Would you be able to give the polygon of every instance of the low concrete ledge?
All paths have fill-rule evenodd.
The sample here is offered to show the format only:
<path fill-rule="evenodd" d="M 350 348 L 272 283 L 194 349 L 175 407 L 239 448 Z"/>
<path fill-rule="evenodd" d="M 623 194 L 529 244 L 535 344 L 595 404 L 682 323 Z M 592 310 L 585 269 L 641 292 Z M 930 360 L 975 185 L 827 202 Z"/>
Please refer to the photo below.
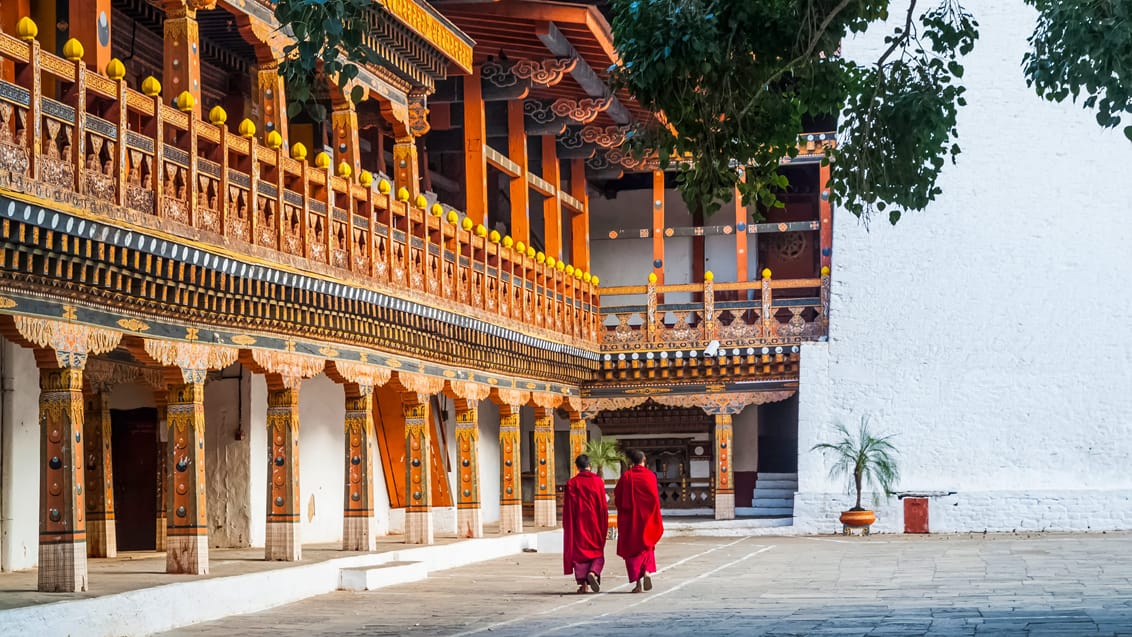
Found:
<path fill-rule="evenodd" d="M 423 580 L 428 577 L 428 572 L 423 563 L 417 562 L 393 562 L 385 564 L 368 567 L 345 568 L 340 571 L 340 580 L 339 589 L 350 591 L 371 591 L 390 586 Z"/>
<path fill-rule="evenodd" d="M 375 568 L 381 565 L 414 562 L 423 574 L 503 557 L 532 549 L 541 552 L 562 552 L 562 531 L 549 531 L 460 541 L 444 545 L 421 546 L 381 553 L 373 553 L 225 577 L 212 577 L 78 600 L 69 600 L 0 611 L 0 637 L 38 635 L 101 637 L 142 636 L 234 615 L 252 613 L 338 590 L 342 582 L 342 570 Z"/>

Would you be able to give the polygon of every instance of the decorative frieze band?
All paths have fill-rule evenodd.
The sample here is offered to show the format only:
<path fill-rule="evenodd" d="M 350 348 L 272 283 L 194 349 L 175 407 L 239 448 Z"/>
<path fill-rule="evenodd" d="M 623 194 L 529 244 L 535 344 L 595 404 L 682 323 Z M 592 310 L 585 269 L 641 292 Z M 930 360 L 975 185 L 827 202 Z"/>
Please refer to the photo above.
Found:
<path fill-rule="evenodd" d="M 179 367 L 185 383 L 203 383 L 206 371 L 210 369 L 222 369 L 236 362 L 239 352 L 237 348 L 206 343 L 172 341 L 153 339 L 144 339 L 144 347 L 147 355 L 162 365 Z"/>
<path fill-rule="evenodd" d="M 118 331 L 43 318 L 17 315 L 13 317 L 16 328 L 26 340 L 38 346 L 52 349 L 55 353 L 59 366 L 68 369 L 82 369 L 85 365 L 88 355 L 109 352 L 116 348 L 121 339 L 122 334 Z"/>

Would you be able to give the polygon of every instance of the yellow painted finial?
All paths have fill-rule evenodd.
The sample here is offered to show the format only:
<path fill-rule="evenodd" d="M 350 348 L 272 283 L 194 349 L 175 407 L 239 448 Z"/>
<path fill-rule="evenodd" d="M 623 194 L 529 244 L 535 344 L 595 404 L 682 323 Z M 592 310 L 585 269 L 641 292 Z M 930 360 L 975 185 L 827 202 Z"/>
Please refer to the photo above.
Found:
<path fill-rule="evenodd" d="M 526 254 L 526 246 L 523 241 L 518 241 L 515 245 L 516 251 L 522 254 Z"/>
<path fill-rule="evenodd" d="M 343 161 L 338 164 L 336 171 L 338 176 L 344 178 L 349 178 L 352 174 L 352 167 L 345 161 Z"/>
<path fill-rule="evenodd" d="M 564 272 L 566 265 L 564 261 L 560 260 L 557 260 L 554 266 L 556 270 L 560 272 Z"/>
<path fill-rule="evenodd" d="M 829 267 L 830 266 L 822 266 L 821 270 L 821 274 L 824 278 L 824 276 L 829 276 L 831 271 Z"/>
<path fill-rule="evenodd" d="M 599 277 L 595 275 L 594 274 L 591 278 L 591 282 L 594 287 L 599 286 Z"/>
<path fill-rule="evenodd" d="M 241 136 L 249 139 L 255 136 L 256 132 L 256 127 L 253 121 L 245 117 L 240 123 L 238 127 L 238 134 Z"/>
<path fill-rule="evenodd" d="M 489 235 L 489 241 L 498 244 L 501 240 L 501 234 L 496 230 L 492 230 Z"/>
<path fill-rule="evenodd" d="M 456 224 L 459 218 L 457 212 L 454 210 L 449 210 L 445 218 L 448 223 L 452 224 Z"/>
<path fill-rule="evenodd" d="M 124 64 L 117 58 L 112 58 L 107 64 L 105 71 L 106 75 L 112 80 L 119 81 L 124 78 L 126 71 Z"/>
<path fill-rule="evenodd" d="M 266 136 L 265 140 L 268 147 L 272 149 L 278 149 L 282 147 L 283 143 L 283 139 L 281 135 L 278 131 L 272 130 Z"/>
<path fill-rule="evenodd" d="M 475 230 L 476 236 L 482 238 L 487 236 L 487 231 L 486 227 L 482 224 L 477 224 Z"/>
<path fill-rule="evenodd" d="M 532 246 L 528 246 L 526 250 L 527 257 L 534 258 L 536 257 L 536 251 L 534 247 Z"/>
<path fill-rule="evenodd" d="M 397 200 L 403 202 L 409 202 L 410 194 L 406 187 L 403 186 L 398 189 L 397 194 Z"/>
<path fill-rule="evenodd" d="M 364 187 L 369 188 L 373 184 L 374 178 L 372 173 L 367 170 L 363 170 L 359 176 L 359 183 Z"/>
<path fill-rule="evenodd" d="M 656 284 L 658 280 L 658 275 L 654 272 L 650 272 L 648 276 L 648 282 L 651 284 Z"/>
<path fill-rule="evenodd" d="M 195 105 L 195 97 L 188 91 L 184 91 L 180 94 L 179 94 L 176 101 L 178 110 L 185 112 L 189 112 L 192 111 Z"/>
<path fill-rule="evenodd" d="M 388 195 L 391 189 L 391 184 L 387 179 L 381 178 L 378 183 L 378 192 L 384 195 Z"/>
<path fill-rule="evenodd" d="M 210 123 L 217 126 L 221 126 L 225 124 L 227 120 L 227 114 L 224 108 L 223 109 L 219 104 L 211 108 L 208 115 Z"/>
<path fill-rule="evenodd" d="M 541 251 L 537 251 L 535 255 L 536 263 L 542 264 L 546 262 L 547 258 L 545 254 Z"/>
<path fill-rule="evenodd" d="M 70 38 L 65 42 L 63 49 L 63 54 L 64 58 L 70 61 L 77 61 L 81 60 L 85 52 L 82 43 L 75 38 Z"/>
<path fill-rule="evenodd" d="M 430 207 L 430 211 L 433 216 L 438 217 L 442 217 L 443 213 L 443 206 L 437 202 Z"/>
<path fill-rule="evenodd" d="M 709 270 L 704 273 L 704 280 L 707 282 L 712 282 L 714 279 L 714 273 Z"/>
<path fill-rule="evenodd" d="M 566 265 L 565 268 L 565 272 L 567 276 L 573 276 L 575 272 L 575 268 L 571 265 Z"/>
<path fill-rule="evenodd" d="M 552 256 L 548 255 L 546 259 L 546 265 L 550 268 L 555 268 L 557 263 L 556 259 Z"/>
<path fill-rule="evenodd" d="M 471 231 L 474 225 L 472 220 L 468 217 L 464 217 L 461 222 L 461 228 L 466 231 Z"/>
<path fill-rule="evenodd" d="M 582 278 L 585 283 L 591 283 L 593 276 L 588 272 L 586 272 L 582 274 Z"/>
<path fill-rule="evenodd" d="M 509 235 L 503 237 L 501 241 L 502 245 L 506 248 L 512 248 L 514 244 L 514 240 Z"/>
<path fill-rule="evenodd" d="M 575 269 L 573 275 L 576 279 L 581 280 L 583 277 L 583 273 L 581 269 L 579 268 L 580 269 Z"/>
<path fill-rule="evenodd" d="M 307 156 L 307 148 L 301 142 L 297 142 L 291 146 L 291 154 L 292 158 L 298 161 L 304 161 Z"/>
<path fill-rule="evenodd" d="M 151 75 L 146 77 L 141 84 L 141 90 L 143 94 L 151 98 L 160 95 L 162 87 L 160 83 L 156 78 Z"/>
<path fill-rule="evenodd" d="M 329 154 L 324 151 L 317 153 L 315 160 L 315 166 L 321 169 L 328 169 L 331 165 L 331 158 Z"/>
<path fill-rule="evenodd" d="M 423 210 L 427 207 L 428 204 L 427 199 L 424 194 L 418 194 L 414 200 L 415 206 Z"/>
<path fill-rule="evenodd" d="M 763 279 L 769 280 L 772 276 L 772 271 L 768 268 L 764 268 L 761 273 Z"/>
<path fill-rule="evenodd" d="M 34 40 L 38 34 L 38 27 L 34 20 L 26 16 L 19 20 L 16 26 L 17 35 L 21 40 L 28 41 Z"/>

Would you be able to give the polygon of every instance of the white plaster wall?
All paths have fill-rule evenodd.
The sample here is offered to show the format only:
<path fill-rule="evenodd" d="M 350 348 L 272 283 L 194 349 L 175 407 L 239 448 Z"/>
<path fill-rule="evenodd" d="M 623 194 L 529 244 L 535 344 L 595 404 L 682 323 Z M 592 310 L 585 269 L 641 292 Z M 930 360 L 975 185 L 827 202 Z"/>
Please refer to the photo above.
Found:
<path fill-rule="evenodd" d="M 870 414 L 877 432 L 898 434 L 902 490 L 956 491 L 956 496 L 932 501 L 930 513 L 934 530 L 1132 528 L 1128 515 L 1132 476 L 1126 466 L 1132 451 L 1132 338 L 1128 329 L 1132 312 L 1123 281 L 1132 229 L 1128 216 L 1132 194 L 1132 147 L 1119 131 L 1098 129 L 1091 113 L 1075 106 L 1044 103 L 1027 88 L 1019 66 L 1034 19 L 1034 12 L 1021 4 L 983 1 L 967 3 L 980 23 L 981 39 L 966 63 L 967 108 L 960 113 L 959 129 L 964 150 L 957 166 L 948 166 L 940 182 L 945 194 L 925 212 L 907 215 L 895 228 L 878 218 L 867 232 L 850 214 L 835 215 L 830 340 L 802 348 L 799 428 L 799 497 L 796 523 L 804 526 L 829 513 L 816 504 L 841 486 L 828 482 L 825 459 L 806 450 L 830 436 L 832 422 L 855 426 L 862 414 Z M 864 59 L 881 49 L 881 33 L 844 44 L 844 54 Z"/>
<path fill-rule="evenodd" d="M 265 377 L 260 374 L 250 374 L 247 422 L 247 433 L 249 441 L 248 458 L 250 468 L 249 481 L 250 517 L 251 521 L 249 531 L 250 545 L 258 547 L 266 546 L 266 529 L 268 465 L 269 460 L 267 444 L 266 417 L 267 403 L 267 387 Z M 300 470 L 302 470 L 302 454 L 300 449 Z"/>
<path fill-rule="evenodd" d="M 305 381 L 301 384 L 299 408 L 300 422 L 299 454 L 301 531 L 303 543 L 341 542 L 342 536 L 344 477 L 344 447 L 345 397 L 344 388 L 321 374 Z M 261 470 L 268 471 L 265 464 Z"/>
<path fill-rule="evenodd" d="M 206 500 L 208 516 L 210 546 L 223 548 L 251 546 L 251 518 L 259 512 L 251 509 L 250 486 L 250 474 L 254 467 L 249 461 L 250 438 L 246 434 L 242 420 L 248 407 L 249 386 L 239 365 L 234 365 L 217 378 L 208 382 L 205 388 L 205 432 Z"/>
<path fill-rule="evenodd" d="M 0 570 L 6 571 L 28 569 L 36 566 L 38 559 L 38 523 L 40 456 L 39 431 L 39 375 L 33 352 L 0 338 Z"/>
<path fill-rule="evenodd" d="M 479 439 L 478 449 L 480 473 L 479 478 L 481 502 L 481 518 L 484 523 L 498 523 L 500 518 L 500 483 L 501 479 L 499 433 L 500 418 L 498 405 L 489 400 L 483 400 L 478 405 Z"/>

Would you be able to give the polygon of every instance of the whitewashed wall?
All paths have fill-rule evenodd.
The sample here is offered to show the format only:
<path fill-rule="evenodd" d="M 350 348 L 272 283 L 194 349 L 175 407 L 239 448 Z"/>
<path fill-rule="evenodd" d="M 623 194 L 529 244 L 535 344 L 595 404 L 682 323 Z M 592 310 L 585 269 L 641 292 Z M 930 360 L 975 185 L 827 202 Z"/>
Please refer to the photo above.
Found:
<path fill-rule="evenodd" d="M 824 458 L 806 451 L 815 442 L 828 439 L 833 422 L 855 426 L 861 414 L 870 414 L 879 433 L 898 433 L 903 490 L 955 491 L 956 495 L 931 501 L 931 531 L 1132 528 L 1132 475 L 1126 467 L 1132 452 L 1132 308 L 1124 281 L 1129 264 L 1132 145 L 1117 131 L 1100 130 L 1088 110 L 1040 101 L 1026 86 L 1019 67 L 1035 14 L 1019 2 L 967 2 L 981 24 L 981 39 L 965 66 L 969 105 L 960 115 L 959 126 L 964 153 L 942 176 L 943 196 L 924 213 L 907 215 L 895 228 L 878 218 L 867 232 L 850 214 L 835 217 L 830 341 L 803 347 L 800 399 L 799 528 L 828 531 L 836 524 L 829 517 L 849 500 L 827 479 Z M 881 35 L 844 43 L 845 54 L 863 59 L 877 54 Z M 884 530 L 902 529 L 899 510 L 881 519 Z"/>
<path fill-rule="evenodd" d="M 478 403 L 479 435 L 479 462 L 480 472 L 479 477 L 481 504 L 481 518 L 484 523 L 498 523 L 500 518 L 500 483 L 501 479 L 499 433 L 500 418 L 498 405 L 489 400 L 483 400 Z"/>
<path fill-rule="evenodd" d="M 40 444 L 38 407 L 39 385 L 39 374 L 32 351 L 18 346 L 0 337 L 0 570 L 8 571 L 33 568 L 38 560 Z"/>
<path fill-rule="evenodd" d="M 247 376 L 237 364 L 225 371 L 223 376 L 205 384 L 205 436 L 206 500 L 210 546 L 216 547 L 250 547 L 251 537 L 251 521 L 254 516 L 263 514 L 263 510 L 251 510 L 249 472 L 267 468 L 248 462 L 250 439 L 244 430 L 249 390 Z"/>

